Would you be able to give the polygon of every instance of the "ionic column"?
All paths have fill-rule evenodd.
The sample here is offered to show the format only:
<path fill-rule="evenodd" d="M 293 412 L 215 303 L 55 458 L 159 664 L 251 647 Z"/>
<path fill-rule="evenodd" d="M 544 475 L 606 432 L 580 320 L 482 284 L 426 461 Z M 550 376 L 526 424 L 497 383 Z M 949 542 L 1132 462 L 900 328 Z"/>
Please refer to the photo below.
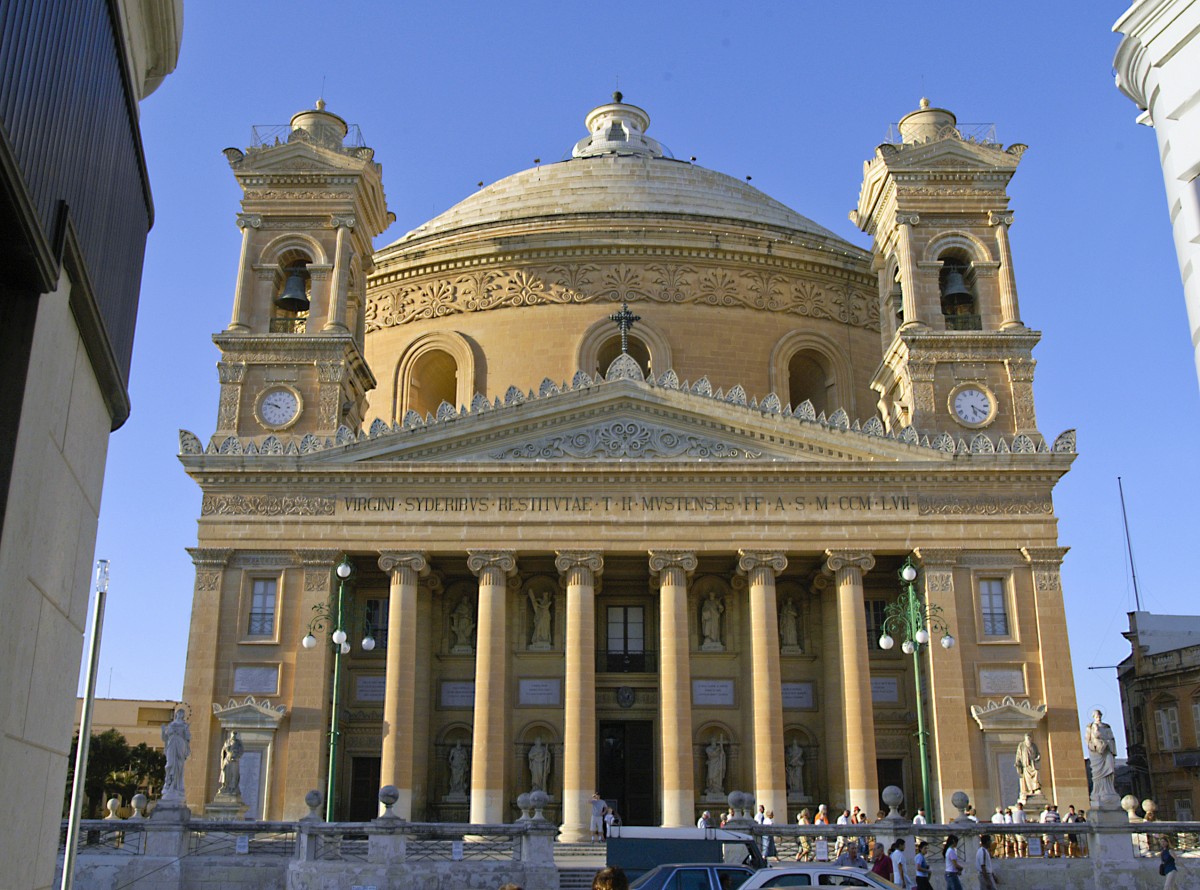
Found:
<path fill-rule="evenodd" d="M 750 623 L 750 651 L 753 681 L 750 686 L 754 732 L 753 744 L 755 795 L 757 803 L 777 813 L 787 814 L 787 803 L 779 639 L 775 579 L 787 566 L 787 558 L 780 552 L 739 550 L 738 573 L 747 577 Z"/>
<path fill-rule="evenodd" d="M 879 796 L 874 723 L 863 589 L 863 575 L 875 565 L 874 556 L 864 552 L 827 550 L 826 572 L 834 576 L 836 591 L 840 664 L 843 678 L 842 725 L 841 740 L 845 749 L 845 767 L 846 808 L 858 804 L 868 811 L 879 804 Z"/>
<path fill-rule="evenodd" d="M 250 240 L 252 231 L 261 227 L 262 221 L 260 216 L 249 214 L 239 214 L 237 224 L 242 231 L 242 240 L 231 323 L 227 329 L 231 331 L 248 332 L 250 328 L 249 318 L 250 312 L 248 292 L 252 292 L 253 287 L 247 280 L 251 272 L 251 266 L 248 262 Z"/>
<path fill-rule="evenodd" d="M 600 553 L 591 551 L 561 551 L 556 554 L 556 568 L 563 574 L 567 593 L 564 696 L 563 777 L 561 841 L 570 842 L 586 841 L 590 836 L 590 800 L 595 788 L 597 774 L 595 698 L 595 583 L 603 568 L 603 559 Z"/>
<path fill-rule="evenodd" d="M 962 790 L 975 800 L 986 783 L 976 785 L 972 757 L 967 756 L 976 740 L 972 728 L 962 717 L 968 711 L 962 646 L 945 649 L 932 640 L 922 654 L 927 666 L 931 763 L 936 809 L 926 815 L 932 821 L 949 821 L 955 812 L 950 799 L 954 792 Z M 943 550 L 921 547 L 917 551 L 922 570 L 919 583 L 923 584 L 926 604 L 940 606 L 943 618 L 952 635 L 959 636 L 964 627 L 958 608 L 954 571 L 961 553 L 957 550 Z"/>
<path fill-rule="evenodd" d="M 322 331 L 347 331 L 345 320 L 347 292 L 346 284 L 349 262 L 348 235 L 356 223 L 355 217 L 335 217 L 331 218 L 331 223 L 336 229 L 336 238 L 334 267 L 329 286 L 328 311 L 327 320 L 323 327 Z"/>
<path fill-rule="evenodd" d="M 660 578 L 660 758 L 662 766 L 662 827 L 691 827 L 694 820 L 694 771 L 690 689 L 689 634 L 687 580 L 698 564 L 694 553 L 683 551 L 652 551 L 649 555 L 650 573 Z"/>
<path fill-rule="evenodd" d="M 1071 756 L 1071 742 L 1078 739 L 1077 706 L 1075 687 L 1070 674 L 1071 657 L 1068 639 L 1061 576 L 1061 563 L 1069 549 L 1058 547 L 1025 547 L 1020 549 L 1031 570 L 1033 610 L 1040 650 L 1040 676 L 1046 711 L 1047 744 L 1043 756 L 1043 786 L 1058 800 L 1086 798 L 1086 772 L 1075 747 L 1075 758 Z M 1036 680 L 1028 691 L 1036 693 Z M 1023 585 L 1018 585 L 1018 598 L 1023 599 L 1020 589 Z"/>
<path fill-rule="evenodd" d="M 395 806 L 396 815 L 406 820 L 411 819 L 413 788 L 413 730 L 415 719 L 417 595 L 419 578 L 430 574 L 425 553 L 382 551 L 377 564 L 390 578 L 386 672 L 380 785 L 393 785 L 399 790 L 400 796 Z"/>
<path fill-rule="evenodd" d="M 513 551 L 468 551 L 468 567 L 479 579 L 475 668 L 475 686 L 469 819 L 473 824 L 497 824 L 505 821 L 505 799 L 506 723 L 508 711 L 506 596 L 508 576 L 516 573 L 516 560 Z"/>
<path fill-rule="evenodd" d="M 903 328 L 907 328 L 913 325 L 925 326 L 924 320 L 920 315 L 917 291 L 916 270 L 912 250 L 911 228 L 920 222 L 919 214 L 898 214 L 896 218 L 897 222 L 897 251 L 899 266 L 901 271 Z"/>
<path fill-rule="evenodd" d="M 1019 314 L 1015 276 L 1013 271 L 1011 250 L 1008 235 L 1008 227 L 1014 222 L 1012 213 L 991 211 L 988 215 L 989 224 L 995 227 L 1000 256 L 1000 291 L 1001 329 L 1023 327 Z"/>

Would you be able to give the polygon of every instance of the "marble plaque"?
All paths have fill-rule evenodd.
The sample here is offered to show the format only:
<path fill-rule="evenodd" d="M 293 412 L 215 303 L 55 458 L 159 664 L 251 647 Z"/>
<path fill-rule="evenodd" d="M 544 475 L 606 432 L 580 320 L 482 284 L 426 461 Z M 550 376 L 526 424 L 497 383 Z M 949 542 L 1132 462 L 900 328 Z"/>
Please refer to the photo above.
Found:
<path fill-rule="evenodd" d="M 1024 694 L 1026 690 L 1023 672 L 1020 667 L 990 667 L 984 668 L 980 667 L 979 672 L 980 694 Z"/>
<path fill-rule="evenodd" d="M 440 707 L 450 709 L 473 709 L 474 705 L 475 687 L 474 681 L 442 681 L 440 685 L 439 701 Z"/>
<path fill-rule="evenodd" d="M 233 693 L 254 693 L 272 695 L 278 694 L 278 666 L 236 666 L 234 672 Z"/>
<path fill-rule="evenodd" d="M 261 771 L 263 752 L 259 750 L 245 750 L 239 762 L 240 769 L 239 790 L 243 801 L 248 807 L 246 815 L 258 819 L 262 818 L 260 799 Z"/>
<path fill-rule="evenodd" d="M 696 706 L 734 706 L 734 684 L 732 680 L 692 680 L 693 704 Z"/>
<path fill-rule="evenodd" d="M 810 682 L 784 682 L 782 686 L 782 705 L 783 709 L 802 710 L 810 710 L 815 708 L 815 699 L 814 684 Z"/>
<path fill-rule="evenodd" d="M 519 696 L 518 701 L 519 705 L 536 706 L 552 706 L 556 707 L 562 704 L 561 679 L 520 679 L 519 684 Z"/>
<path fill-rule="evenodd" d="M 386 685 L 386 676 L 356 676 L 355 699 L 361 702 L 381 702 L 385 701 Z"/>
<path fill-rule="evenodd" d="M 872 702 L 886 704 L 894 704 L 899 702 L 899 694 L 898 679 L 894 677 L 872 677 L 871 682 Z"/>

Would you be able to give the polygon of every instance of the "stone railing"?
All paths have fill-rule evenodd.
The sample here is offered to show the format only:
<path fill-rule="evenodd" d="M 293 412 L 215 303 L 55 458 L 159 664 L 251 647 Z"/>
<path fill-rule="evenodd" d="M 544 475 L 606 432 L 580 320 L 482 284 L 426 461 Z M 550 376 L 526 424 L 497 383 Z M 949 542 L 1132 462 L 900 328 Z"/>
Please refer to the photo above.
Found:
<path fill-rule="evenodd" d="M 379 797 L 387 809 L 381 817 L 365 823 L 326 823 L 318 815 L 323 800 L 317 791 L 305 797 L 311 813 L 297 822 L 221 821 L 191 819 L 187 809 L 159 810 L 149 818 L 83 820 L 78 833 L 75 884 L 81 890 L 111 890 L 129 885 L 150 890 L 188 890 L 211 887 L 217 873 L 223 890 L 346 890 L 353 888 L 419 888 L 433 890 L 468 887 L 495 887 L 511 881 L 529 890 L 557 890 L 559 877 L 554 861 L 554 840 L 559 830 L 538 811 L 512 824 L 490 825 L 406 822 L 390 813 L 396 798 L 385 787 Z M 66 832 L 65 822 L 60 845 L 60 871 Z"/>

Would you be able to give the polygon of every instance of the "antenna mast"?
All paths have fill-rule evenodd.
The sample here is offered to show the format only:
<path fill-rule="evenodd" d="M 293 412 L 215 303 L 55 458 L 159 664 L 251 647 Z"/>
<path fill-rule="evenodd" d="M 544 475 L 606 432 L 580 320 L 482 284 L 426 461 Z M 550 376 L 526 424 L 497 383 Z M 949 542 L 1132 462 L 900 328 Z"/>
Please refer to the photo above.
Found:
<path fill-rule="evenodd" d="M 1138 588 L 1135 568 L 1123 491 L 1122 480 L 1118 475 L 1118 482 L 1126 542 L 1130 565 L 1135 598 L 1137 612 L 1142 610 Z"/>

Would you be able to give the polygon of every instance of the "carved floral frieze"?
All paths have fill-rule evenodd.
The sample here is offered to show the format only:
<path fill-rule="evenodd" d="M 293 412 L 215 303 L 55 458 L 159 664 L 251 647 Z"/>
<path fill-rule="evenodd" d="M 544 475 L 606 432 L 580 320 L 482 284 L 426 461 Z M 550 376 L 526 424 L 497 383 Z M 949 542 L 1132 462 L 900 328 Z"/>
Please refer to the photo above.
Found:
<path fill-rule="evenodd" d="M 682 457 L 714 459 L 718 458 L 747 459 L 760 457 L 763 452 L 732 446 L 719 440 L 647 425 L 635 420 L 611 422 L 560 435 L 548 436 L 517 446 L 492 452 L 490 456 L 498 460 L 538 460 L 571 458 L 582 459 L 610 459 L 631 458 L 658 459 Z"/>

